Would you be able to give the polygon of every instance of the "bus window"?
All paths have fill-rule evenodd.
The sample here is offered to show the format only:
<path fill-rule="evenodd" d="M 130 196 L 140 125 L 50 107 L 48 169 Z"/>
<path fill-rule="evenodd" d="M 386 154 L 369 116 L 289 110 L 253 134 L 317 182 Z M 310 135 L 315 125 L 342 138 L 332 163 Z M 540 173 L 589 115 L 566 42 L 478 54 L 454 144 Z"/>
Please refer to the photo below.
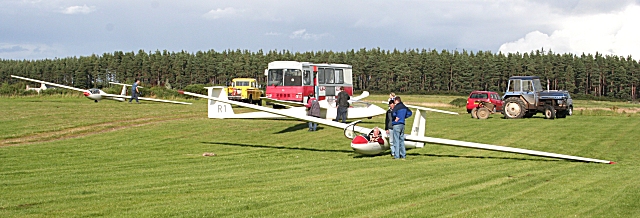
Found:
<path fill-rule="evenodd" d="M 341 69 L 336 69 L 335 72 L 336 84 L 342 84 L 344 83 L 344 79 L 343 70 Z"/>
<path fill-rule="evenodd" d="M 297 69 L 287 69 L 284 74 L 284 86 L 300 86 L 302 83 L 302 74 L 301 70 Z"/>
<path fill-rule="evenodd" d="M 283 85 L 283 70 L 281 69 L 270 69 L 268 73 L 268 80 L 267 85 L 277 85 L 275 86 Z"/>
<path fill-rule="evenodd" d="M 312 85 L 312 75 L 310 71 L 309 70 L 305 70 L 303 76 L 303 85 Z"/>
<path fill-rule="evenodd" d="M 321 84 L 325 84 L 325 79 L 324 70 L 326 69 L 322 68 L 318 70 L 318 83 Z"/>
<path fill-rule="evenodd" d="M 335 82 L 335 74 L 333 69 L 325 69 L 325 79 L 326 84 L 334 84 Z"/>

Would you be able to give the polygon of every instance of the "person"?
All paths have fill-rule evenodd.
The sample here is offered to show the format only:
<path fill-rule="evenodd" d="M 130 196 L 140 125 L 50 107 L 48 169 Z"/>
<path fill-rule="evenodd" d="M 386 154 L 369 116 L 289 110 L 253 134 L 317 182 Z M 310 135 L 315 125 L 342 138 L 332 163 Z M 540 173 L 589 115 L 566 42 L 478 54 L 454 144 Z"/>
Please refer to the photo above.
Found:
<path fill-rule="evenodd" d="M 394 101 L 396 96 L 394 92 L 391 92 L 389 96 L 388 102 L 389 101 Z"/>
<path fill-rule="evenodd" d="M 344 91 L 344 87 L 340 87 L 340 92 L 338 93 L 337 102 L 338 106 L 337 111 L 336 121 L 340 121 L 340 118 L 342 118 L 342 123 L 346 123 L 347 114 L 349 106 L 350 106 L 348 100 L 349 102 L 350 96 Z"/>
<path fill-rule="evenodd" d="M 384 142 L 381 137 L 380 130 L 378 127 L 376 127 L 368 134 L 369 142 L 373 142 L 380 143 L 382 139 L 382 143 L 384 143 Z"/>
<path fill-rule="evenodd" d="M 389 143 L 391 147 L 391 156 L 395 156 L 395 148 L 393 142 L 393 127 L 392 123 L 394 119 L 393 114 L 392 116 L 393 109 L 395 105 L 395 101 L 393 100 L 389 100 L 388 105 L 389 103 L 389 108 L 386 113 L 385 126 L 385 131 L 387 135 L 389 138 Z"/>
<path fill-rule="evenodd" d="M 405 119 L 411 116 L 412 112 L 402 103 L 400 96 L 395 96 L 395 105 L 392 111 L 392 115 L 394 119 L 392 123 L 393 127 L 393 139 L 395 146 L 394 159 L 406 159 L 406 150 L 404 141 L 404 137 Z"/>
<path fill-rule="evenodd" d="M 138 91 L 138 86 L 140 82 L 140 80 L 138 79 L 136 79 L 132 86 L 132 95 L 129 101 L 130 104 L 135 97 L 136 103 L 140 104 L 139 103 L 138 97 L 139 89 Z"/>
<path fill-rule="evenodd" d="M 318 100 L 314 98 L 314 96 L 312 92 L 308 97 L 309 97 L 307 104 L 305 105 L 308 109 L 307 115 L 309 116 L 316 117 L 320 118 L 320 106 Z M 318 124 L 313 122 L 309 122 L 308 124 L 309 126 L 309 130 L 307 131 L 315 131 L 317 130 L 317 126 Z"/>

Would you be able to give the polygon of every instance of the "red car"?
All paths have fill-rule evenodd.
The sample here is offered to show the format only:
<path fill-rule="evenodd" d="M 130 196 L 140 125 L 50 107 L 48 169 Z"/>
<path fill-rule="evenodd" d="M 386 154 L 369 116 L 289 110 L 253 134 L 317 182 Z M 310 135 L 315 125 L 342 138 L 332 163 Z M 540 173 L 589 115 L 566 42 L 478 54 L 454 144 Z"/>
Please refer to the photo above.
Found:
<path fill-rule="evenodd" d="M 498 93 L 497 92 L 487 91 L 473 91 L 468 98 L 466 108 L 468 113 L 470 113 L 477 105 L 476 101 L 477 102 L 481 101 L 485 102 L 489 102 L 495 105 L 497 111 L 495 112 L 499 112 L 502 110 L 503 106 L 503 102 Z"/>

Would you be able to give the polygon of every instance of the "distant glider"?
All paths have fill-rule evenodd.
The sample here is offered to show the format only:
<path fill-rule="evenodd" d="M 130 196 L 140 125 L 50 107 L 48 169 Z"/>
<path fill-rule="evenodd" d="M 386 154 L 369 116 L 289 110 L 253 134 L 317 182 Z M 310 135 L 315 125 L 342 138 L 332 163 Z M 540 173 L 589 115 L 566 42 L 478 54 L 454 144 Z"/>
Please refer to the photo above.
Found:
<path fill-rule="evenodd" d="M 205 98 L 209 99 L 210 101 L 236 105 L 278 115 L 321 124 L 337 128 L 343 129 L 346 137 L 352 140 L 351 147 L 356 153 L 367 155 L 374 155 L 382 153 L 390 148 L 388 138 L 385 132 L 381 131 L 383 143 L 375 142 L 369 142 L 362 134 L 369 134 L 373 129 L 356 126 L 359 120 L 348 124 L 337 122 L 330 120 L 292 113 L 286 111 L 270 108 L 208 96 L 183 91 L 179 91 L 179 93 L 196 97 Z M 425 143 L 438 144 L 442 145 L 495 151 L 521 154 L 578 161 L 589 162 L 615 164 L 613 161 L 603 160 L 574 156 L 531 150 L 501 146 L 437 138 L 424 136 L 426 116 L 422 110 L 417 108 L 410 135 L 405 134 L 405 145 L 407 149 L 416 148 L 422 148 Z"/>
<path fill-rule="evenodd" d="M 12 75 L 10 77 L 29 81 L 49 85 L 81 92 L 88 98 L 95 101 L 96 103 L 102 100 L 111 100 L 124 102 L 126 99 L 130 99 L 132 97 L 123 94 L 121 95 L 108 94 L 101 90 L 95 88 L 86 90 L 54 83 L 33 79 Z M 182 104 L 189 105 L 193 103 L 166 100 L 140 97 L 137 99 L 141 100 L 152 101 L 165 103 Z M 126 84 L 119 84 L 124 86 L 122 91 L 126 93 Z"/>

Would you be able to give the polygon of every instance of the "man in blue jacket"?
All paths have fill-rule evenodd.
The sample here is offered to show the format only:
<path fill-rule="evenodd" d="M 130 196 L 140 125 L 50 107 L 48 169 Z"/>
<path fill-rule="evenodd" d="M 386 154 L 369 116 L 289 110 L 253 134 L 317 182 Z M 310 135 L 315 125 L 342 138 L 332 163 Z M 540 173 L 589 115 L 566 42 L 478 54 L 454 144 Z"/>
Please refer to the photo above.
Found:
<path fill-rule="evenodd" d="M 406 151 L 404 137 L 405 119 L 411 116 L 412 112 L 403 104 L 400 97 L 396 95 L 395 99 L 395 105 L 392 111 L 392 115 L 395 119 L 392 121 L 393 129 L 393 139 L 395 152 L 393 152 L 395 159 L 406 159 Z"/>

